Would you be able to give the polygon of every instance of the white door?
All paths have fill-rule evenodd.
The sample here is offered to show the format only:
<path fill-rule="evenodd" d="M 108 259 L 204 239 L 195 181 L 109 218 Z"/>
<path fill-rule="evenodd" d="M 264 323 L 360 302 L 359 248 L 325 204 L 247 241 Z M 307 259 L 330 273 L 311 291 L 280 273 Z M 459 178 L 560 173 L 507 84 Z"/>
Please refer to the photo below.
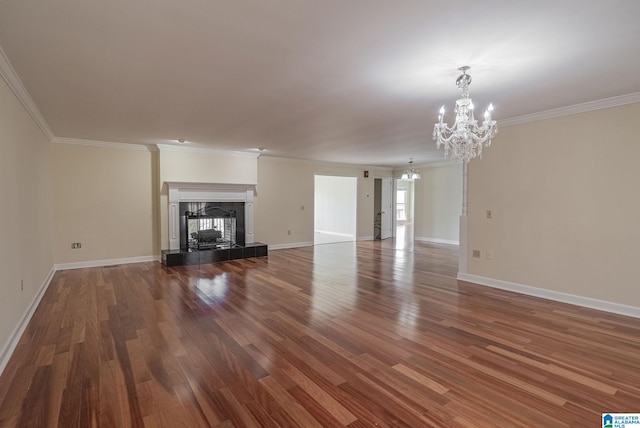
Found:
<path fill-rule="evenodd" d="M 393 211 L 392 202 L 393 178 L 382 178 L 381 205 L 381 239 L 384 239 L 392 237 Z"/>

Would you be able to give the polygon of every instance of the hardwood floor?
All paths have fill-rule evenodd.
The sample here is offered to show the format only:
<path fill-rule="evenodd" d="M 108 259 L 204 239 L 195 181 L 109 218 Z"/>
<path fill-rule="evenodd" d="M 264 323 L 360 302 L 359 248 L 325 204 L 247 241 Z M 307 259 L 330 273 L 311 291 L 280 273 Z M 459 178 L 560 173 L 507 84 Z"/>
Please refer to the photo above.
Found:
<path fill-rule="evenodd" d="M 640 412 L 640 320 L 552 302 L 456 281 L 456 248 L 415 242 L 410 249 L 396 249 L 390 241 L 344 243 L 269 252 L 270 257 L 164 269 L 157 262 L 57 272 L 0 380 L 0 425 L 15 427 L 258 427 L 512 427 L 601 427 L 601 412 Z"/>

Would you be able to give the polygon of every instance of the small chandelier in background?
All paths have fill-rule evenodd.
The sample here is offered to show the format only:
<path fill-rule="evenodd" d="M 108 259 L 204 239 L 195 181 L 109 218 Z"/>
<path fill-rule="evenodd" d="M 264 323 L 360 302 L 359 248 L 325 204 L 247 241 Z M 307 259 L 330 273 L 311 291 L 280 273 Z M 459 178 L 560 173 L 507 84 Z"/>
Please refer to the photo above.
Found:
<path fill-rule="evenodd" d="M 474 117 L 474 106 L 472 101 L 469 97 L 469 86 L 471 82 L 471 76 L 465 73 L 471 67 L 465 66 L 458 69 L 464 73 L 457 78 L 456 84 L 462 91 L 462 97 L 456 101 L 455 114 L 455 122 L 451 128 L 444 122 L 444 106 L 440 109 L 438 121 L 434 126 L 433 138 L 437 143 L 437 147 L 444 145 L 446 159 L 459 160 L 467 162 L 476 157 L 481 157 L 483 145 L 489 147 L 492 139 L 498 131 L 496 121 L 491 118 L 493 107 L 491 103 L 484 115 L 484 120 L 480 127 Z"/>
<path fill-rule="evenodd" d="M 401 177 L 402 180 L 413 181 L 417 179 L 421 179 L 421 175 L 420 174 L 417 170 L 412 167 L 413 163 L 412 157 L 409 162 L 409 168 L 404 170 L 404 171 Z"/>

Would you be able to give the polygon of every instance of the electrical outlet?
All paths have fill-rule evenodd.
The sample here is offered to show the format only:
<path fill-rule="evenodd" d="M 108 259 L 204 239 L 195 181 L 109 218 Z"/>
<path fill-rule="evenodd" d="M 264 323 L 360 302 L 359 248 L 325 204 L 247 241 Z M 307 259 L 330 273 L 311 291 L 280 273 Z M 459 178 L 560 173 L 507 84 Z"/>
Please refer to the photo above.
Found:
<path fill-rule="evenodd" d="M 72 243 L 71 246 L 72 249 L 80 249 L 81 247 L 81 243 Z"/>
<path fill-rule="evenodd" d="M 487 251 L 486 254 L 486 259 L 488 260 L 492 260 L 493 258 L 493 253 L 491 251 Z"/>
<path fill-rule="evenodd" d="M 486 212 L 486 217 L 487 219 L 491 219 L 492 217 L 492 211 L 491 209 L 487 209 Z"/>
<path fill-rule="evenodd" d="M 472 256 L 475 258 L 480 258 L 481 256 L 481 251 L 479 250 L 474 249 L 472 252 Z"/>

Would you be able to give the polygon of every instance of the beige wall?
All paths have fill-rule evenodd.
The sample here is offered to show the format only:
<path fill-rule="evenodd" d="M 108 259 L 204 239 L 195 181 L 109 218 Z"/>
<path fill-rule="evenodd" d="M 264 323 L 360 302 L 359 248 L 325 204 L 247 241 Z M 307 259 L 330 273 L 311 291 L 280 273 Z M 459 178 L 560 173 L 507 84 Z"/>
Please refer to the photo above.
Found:
<path fill-rule="evenodd" d="M 640 103 L 503 128 L 485 154 L 483 161 L 471 161 L 469 173 L 469 273 L 476 275 L 608 301 L 640 307 L 636 262 L 640 259 L 640 200 L 638 196 L 640 145 L 638 137 L 638 120 L 640 116 Z M 481 260 L 470 257 L 474 248 L 484 252 Z M 492 209 L 493 219 L 486 219 L 486 209 Z M 493 260 L 486 260 L 485 251 L 493 252 Z"/>
<path fill-rule="evenodd" d="M 429 167 L 420 169 L 422 178 L 414 182 L 415 197 L 414 220 L 414 235 L 417 240 L 430 240 L 454 243 L 459 243 L 459 218 L 461 213 L 462 199 L 462 168 L 460 164 Z"/>
<path fill-rule="evenodd" d="M 279 245 L 312 243 L 314 239 L 314 175 L 335 175 L 357 177 L 357 239 L 369 239 L 373 238 L 374 218 L 373 212 L 374 198 L 374 178 L 391 177 L 391 170 L 369 167 L 318 163 L 261 156 L 258 160 L 258 184 L 255 208 L 255 232 L 256 240 L 271 245 Z M 363 170 L 369 170 L 369 178 L 363 178 Z M 287 234 L 290 229 L 291 235 Z"/>
<path fill-rule="evenodd" d="M 55 233 L 54 250 L 57 264 L 139 257 L 158 256 L 157 245 L 157 218 L 155 210 L 157 199 L 153 193 L 154 161 L 156 154 L 143 147 L 139 150 L 95 147 L 65 144 L 53 144 L 54 229 Z M 82 249 L 71 249 L 71 242 L 81 242 Z"/>
<path fill-rule="evenodd" d="M 1 203 L 0 220 L 0 352 L 5 350 L 12 333 L 52 271 L 53 265 L 53 245 L 51 167 L 50 143 L 1 77 L 0 80 L 0 199 Z M 22 290 L 20 281 L 25 281 Z"/>
<path fill-rule="evenodd" d="M 156 182 L 159 188 L 160 196 L 157 207 L 159 214 L 159 223 L 158 234 L 160 238 L 160 249 L 169 249 L 168 210 L 168 193 L 167 182 L 212 183 L 257 184 L 257 155 L 240 153 L 203 151 L 187 148 L 162 148 L 158 154 L 159 158 L 159 167 Z"/>
<path fill-rule="evenodd" d="M 164 181 L 210 183 L 224 183 L 257 184 L 257 155 L 240 153 L 204 151 L 174 148 L 174 149 L 160 149 L 160 178 Z"/>

